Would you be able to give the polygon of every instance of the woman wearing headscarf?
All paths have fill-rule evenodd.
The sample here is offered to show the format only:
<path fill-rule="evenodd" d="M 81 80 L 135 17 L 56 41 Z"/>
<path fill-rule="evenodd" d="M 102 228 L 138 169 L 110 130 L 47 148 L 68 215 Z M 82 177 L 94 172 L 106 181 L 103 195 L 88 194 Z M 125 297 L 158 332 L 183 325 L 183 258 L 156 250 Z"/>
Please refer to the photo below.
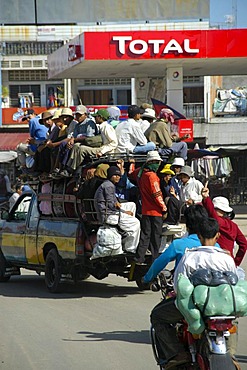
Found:
<path fill-rule="evenodd" d="M 157 151 L 150 151 L 147 155 L 146 161 L 142 167 L 136 170 L 130 175 L 130 179 L 136 180 L 141 194 L 142 208 L 141 231 L 140 241 L 137 250 L 135 260 L 137 263 L 141 264 L 145 262 L 145 255 L 147 250 L 150 249 L 152 254 L 153 260 L 158 257 L 162 234 L 163 215 L 166 213 L 167 209 L 165 204 L 163 198 L 160 186 L 160 180 L 157 174 L 159 168 L 162 160 Z"/>
<path fill-rule="evenodd" d="M 163 155 L 174 153 L 179 156 L 186 160 L 187 158 L 187 143 L 180 141 L 188 137 L 187 135 L 181 138 L 174 134 L 172 136 L 168 126 L 169 122 L 171 125 L 174 124 L 174 116 L 173 112 L 169 109 L 163 108 L 160 112 L 157 120 L 151 123 L 150 127 L 146 130 L 145 135 L 149 141 L 155 142 L 155 145 L 159 147 L 159 153 Z"/>

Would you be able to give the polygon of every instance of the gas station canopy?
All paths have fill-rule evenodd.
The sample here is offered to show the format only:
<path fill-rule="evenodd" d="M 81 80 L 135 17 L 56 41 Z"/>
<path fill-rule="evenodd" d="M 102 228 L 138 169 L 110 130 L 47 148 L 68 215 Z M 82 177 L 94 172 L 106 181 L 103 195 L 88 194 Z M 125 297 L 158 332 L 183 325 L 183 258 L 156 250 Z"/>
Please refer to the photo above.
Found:
<path fill-rule="evenodd" d="M 237 29 L 219 30 L 212 29 L 206 30 L 158 31 L 128 31 L 94 32 L 84 32 L 73 39 L 48 57 L 48 78 L 113 78 L 146 76 L 151 77 L 164 77 L 166 68 L 173 67 L 183 67 L 183 75 L 188 76 L 238 75 L 247 74 L 247 50 L 246 46 L 247 29 Z"/>

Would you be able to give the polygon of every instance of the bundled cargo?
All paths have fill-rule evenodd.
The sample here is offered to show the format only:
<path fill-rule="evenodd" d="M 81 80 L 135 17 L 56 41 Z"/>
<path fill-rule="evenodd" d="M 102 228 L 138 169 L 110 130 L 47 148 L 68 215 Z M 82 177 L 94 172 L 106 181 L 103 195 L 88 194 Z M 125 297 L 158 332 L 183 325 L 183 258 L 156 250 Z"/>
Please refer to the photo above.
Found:
<path fill-rule="evenodd" d="M 185 318 L 188 324 L 188 329 L 191 333 L 198 334 L 202 333 L 205 328 L 203 317 L 216 316 L 247 316 L 247 281 L 243 280 L 239 280 L 237 284 L 233 285 L 229 284 L 221 284 L 217 286 L 197 285 L 195 288 L 188 278 L 181 274 L 178 276 L 177 295 L 176 302 L 177 306 Z"/>
<path fill-rule="evenodd" d="M 215 100 L 213 106 L 213 112 L 215 116 L 224 115 L 247 115 L 247 88 L 243 87 L 240 88 L 227 90 L 219 89 L 217 91 Z"/>

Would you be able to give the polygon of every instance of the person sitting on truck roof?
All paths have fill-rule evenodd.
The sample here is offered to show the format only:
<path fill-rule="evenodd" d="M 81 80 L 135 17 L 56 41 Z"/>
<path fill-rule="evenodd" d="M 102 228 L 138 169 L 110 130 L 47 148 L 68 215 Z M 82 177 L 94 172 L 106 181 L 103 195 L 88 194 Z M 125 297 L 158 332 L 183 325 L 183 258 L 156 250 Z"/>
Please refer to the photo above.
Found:
<path fill-rule="evenodd" d="M 25 143 L 19 143 L 16 149 L 17 151 L 17 165 L 20 166 L 20 169 L 25 170 L 27 166 L 26 165 L 26 161 L 27 155 L 33 157 L 37 150 L 38 145 L 46 139 L 48 130 L 45 126 L 40 124 L 39 119 L 33 109 L 27 109 L 24 114 L 22 121 L 28 121 L 29 127 L 29 132 L 30 136 Z"/>
<path fill-rule="evenodd" d="M 170 152 L 175 153 L 181 157 L 185 160 L 187 159 L 187 144 L 181 140 L 189 137 L 186 135 L 180 138 L 176 134 L 171 134 L 168 125 L 169 122 L 174 124 L 174 116 L 173 112 L 169 109 L 163 108 L 160 112 L 157 120 L 153 122 L 150 126 L 145 132 L 146 138 L 150 141 L 154 141 L 155 145 L 159 147 L 159 154 L 169 154 Z"/>
<path fill-rule="evenodd" d="M 66 169 L 59 174 L 65 177 L 69 177 L 76 172 L 78 168 L 84 161 L 86 157 L 91 157 L 95 156 L 99 158 L 103 156 L 103 155 L 107 153 L 112 153 L 116 149 L 117 145 L 117 139 L 116 134 L 114 129 L 107 121 L 109 117 L 109 112 L 105 109 L 101 109 L 96 112 L 98 113 L 93 114 L 96 120 L 96 124 L 100 125 L 100 133 L 103 145 L 99 147 L 92 147 L 85 145 L 73 146 L 70 156 L 66 166 Z"/>
<path fill-rule="evenodd" d="M 95 194 L 94 199 L 94 206 L 97 213 L 97 216 L 100 223 L 108 225 L 112 225 L 119 228 L 120 230 L 125 232 L 126 236 L 124 239 L 123 249 L 128 252 L 135 253 L 137 247 L 139 242 L 140 234 L 140 224 L 139 220 L 135 216 L 136 206 L 134 202 L 119 203 L 115 194 L 116 190 L 115 184 L 117 184 L 121 177 L 121 172 L 118 167 L 114 166 L 110 166 L 107 171 L 107 179 L 100 185 Z"/>
<path fill-rule="evenodd" d="M 52 142 L 57 140 L 58 138 L 59 133 L 59 129 L 55 124 L 52 119 L 54 114 L 50 111 L 46 111 L 42 113 L 42 117 L 39 121 L 40 124 L 45 126 L 48 130 L 46 139 L 42 144 L 38 146 L 37 151 L 35 155 L 35 170 L 41 173 L 49 173 L 51 169 L 51 148 L 47 147 L 47 141 L 51 141 Z"/>
<path fill-rule="evenodd" d="M 126 121 L 120 122 L 116 128 L 116 133 L 118 141 L 118 145 L 116 149 L 116 153 L 125 153 L 128 151 L 131 153 L 141 154 L 145 154 L 150 151 L 155 149 L 155 144 L 150 140 L 149 142 L 142 131 L 140 123 L 141 112 L 139 107 L 136 105 L 130 105 L 128 108 L 128 120 Z"/>
<path fill-rule="evenodd" d="M 75 120 L 72 110 L 66 107 L 61 110 L 61 113 L 59 118 L 62 123 L 67 126 L 66 131 L 66 135 L 59 144 L 58 149 L 58 153 L 55 162 L 53 171 L 51 177 L 55 176 L 59 174 L 59 172 L 63 170 L 67 162 L 73 145 L 75 141 L 75 137 L 79 134 L 79 130 L 76 130 L 76 126 L 78 125 L 79 121 Z M 79 116 L 79 111 L 81 111 L 81 106 L 77 106 L 76 108 L 77 120 Z M 48 146 L 56 147 L 58 145 L 50 145 L 48 142 Z M 82 118 L 84 115 L 86 118 L 86 114 L 81 114 Z"/>

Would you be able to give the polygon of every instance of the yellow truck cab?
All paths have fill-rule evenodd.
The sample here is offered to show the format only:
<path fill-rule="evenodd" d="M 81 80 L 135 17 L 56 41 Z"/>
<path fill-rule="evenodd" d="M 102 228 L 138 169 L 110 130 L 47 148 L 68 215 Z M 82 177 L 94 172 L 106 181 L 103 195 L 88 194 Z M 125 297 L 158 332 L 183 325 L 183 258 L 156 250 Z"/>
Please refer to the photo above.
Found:
<path fill-rule="evenodd" d="M 92 259 L 92 249 L 96 239 L 96 234 L 100 225 L 96 217 L 92 200 L 80 200 L 74 195 L 73 190 L 75 184 L 73 179 L 49 180 L 51 192 L 41 193 L 41 183 L 37 184 L 37 191 L 24 191 L 10 212 L 2 211 L 0 222 L 0 282 L 7 282 L 11 276 L 20 274 L 20 268 L 24 268 L 45 274 L 45 284 L 50 292 L 56 292 L 60 290 L 62 282 L 68 280 L 75 282 L 83 280 L 91 275 L 98 279 L 103 279 L 111 273 L 124 277 L 131 281 L 135 280 L 139 283 L 148 266 L 136 267 L 131 263 L 131 257 L 128 253 Z M 43 214 L 42 209 L 47 209 Z"/>

